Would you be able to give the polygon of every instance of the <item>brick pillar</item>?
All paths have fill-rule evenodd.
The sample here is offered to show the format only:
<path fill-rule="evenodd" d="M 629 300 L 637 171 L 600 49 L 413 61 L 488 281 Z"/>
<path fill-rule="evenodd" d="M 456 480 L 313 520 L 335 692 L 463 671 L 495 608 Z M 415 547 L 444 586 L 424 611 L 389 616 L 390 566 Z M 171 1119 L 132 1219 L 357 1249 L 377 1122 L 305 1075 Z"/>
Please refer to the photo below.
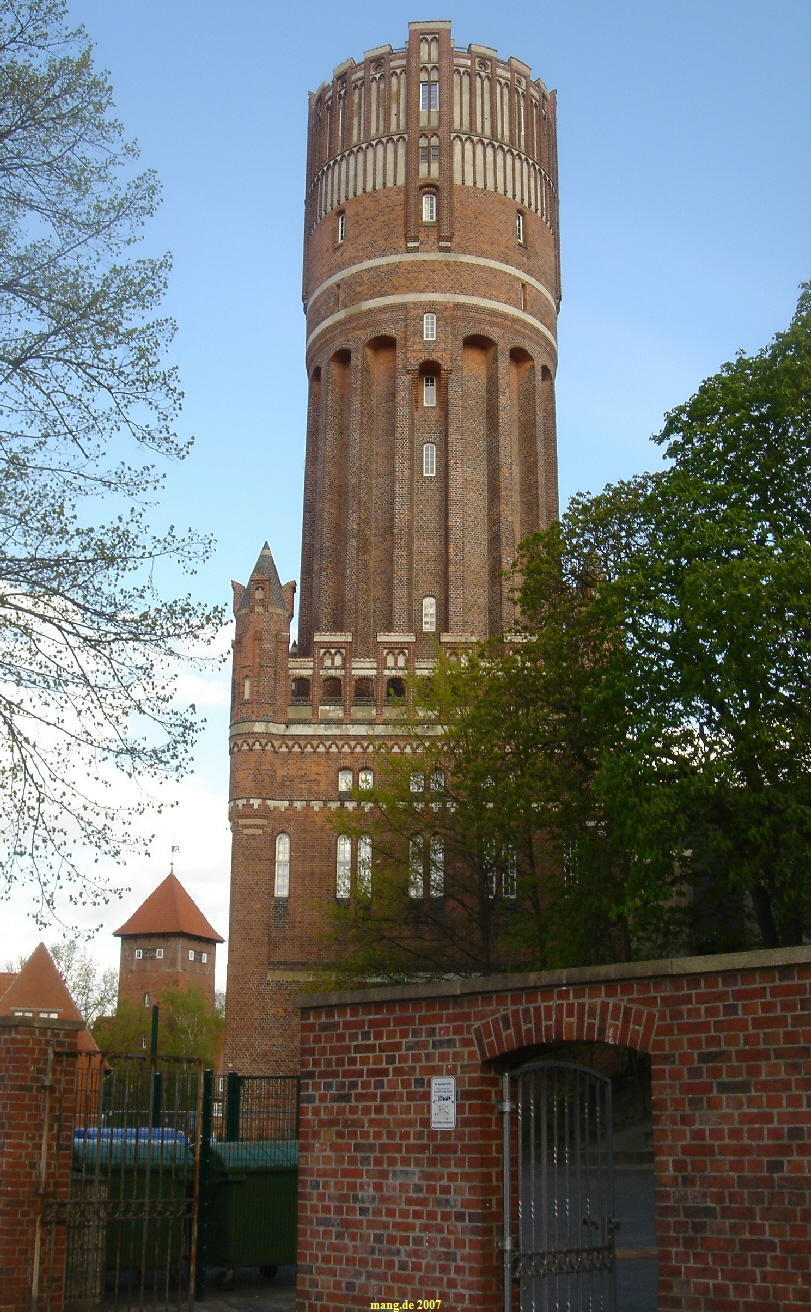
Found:
<path fill-rule="evenodd" d="M 49 1312 L 62 1312 L 66 1241 L 65 1216 L 42 1225 L 43 1201 L 66 1200 L 69 1188 L 73 1105 L 76 1075 L 78 1022 L 0 1016 L 0 1312 L 26 1312 L 48 1306 Z"/>

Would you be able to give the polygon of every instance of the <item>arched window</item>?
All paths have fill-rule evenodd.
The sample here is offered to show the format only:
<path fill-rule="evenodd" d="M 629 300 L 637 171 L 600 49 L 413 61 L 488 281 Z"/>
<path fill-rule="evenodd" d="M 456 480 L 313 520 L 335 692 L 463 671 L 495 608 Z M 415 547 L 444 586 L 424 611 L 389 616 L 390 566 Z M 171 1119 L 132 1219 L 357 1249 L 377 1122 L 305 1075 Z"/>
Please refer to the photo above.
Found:
<path fill-rule="evenodd" d="M 278 898 L 285 898 L 289 896 L 290 852 L 290 836 L 281 832 L 276 838 L 276 850 L 274 896 Z"/>
<path fill-rule="evenodd" d="M 336 877 L 336 898 L 341 899 L 349 899 L 351 892 L 351 860 L 352 852 L 351 839 L 345 835 L 340 835 L 337 842 Z"/>
<path fill-rule="evenodd" d="M 372 841 L 369 835 L 361 835 L 358 841 L 357 866 L 357 891 L 360 896 L 367 897 L 371 896 L 372 876 Z"/>
<path fill-rule="evenodd" d="M 436 194 L 432 192 L 424 192 L 422 198 L 422 214 L 423 222 L 428 223 L 432 223 L 436 222 Z M 425 162 L 427 166 L 427 153 L 427 144 L 425 148 L 426 154 Z"/>
<path fill-rule="evenodd" d="M 437 318 L 435 313 L 431 312 L 426 312 L 423 316 L 423 340 L 428 341 L 435 341 L 437 336 Z"/>
<path fill-rule="evenodd" d="M 413 794 L 420 794 L 424 793 L 425 779 L 423 771 L 412 771 L 410 775 L 410 792 Z"/>
<path fill-rule="evenodd" d="M 436 632 L 436 599 L 431 596 L 423 597 L 422 608 L 422 626 L 424 632 Z"/>
<path fill-rule="evenodd" d="M 441 837 L 435 835 L 431 837 L 429 846 L 430 858 L 429 888 L 431 898 L 437 898 L 444 896 L 444 844 Z"/>
<path fill-rule="evenodd" d="M 423 403 L 425 407 L 435 407 L 437 394 L 436 377 L 431 374 L 426 374 L 423 379 Z"/>
<path fill-rule="evenodd" d="M 246 702 L 250 700 L 251 692 L 251 682 L 250 677 L 245 677 L 243 691 L 243 700 Z"/>
<path fill-rule="evenodd" d="M 418 838 L 410 839 L 409 848 L 409 879 L 408 888 L 409 896 L 416 899 L 424 896 L 423 844 L 423 840 Z"/>
<path fill-rule="evenodd" d="M 144 1000 L 144 1007 L 149 1007 L 151 1002 L 150 992 L 145 992 L 143 1002 Z"/>
<path fill-rule="evenodd" d="M 352 769 L 341 769 L 338 773 L 338 789 L 339 793 L 348 793 L 352 791 L 353 783 Z"/>
<path fill-rule="evenodd" d="M 373 771 L 367 768 L 359 771 L 358 780 L 358 785 L 360 790 L 370 790 L 373 786 L 374 780 Z"/>
<path fill-rule="evenodd" d="M 423 475 L 426 477 L 434 477 L 436 474 L 436 446 L 433 442 L 424 443 L 423 450 Z"/>

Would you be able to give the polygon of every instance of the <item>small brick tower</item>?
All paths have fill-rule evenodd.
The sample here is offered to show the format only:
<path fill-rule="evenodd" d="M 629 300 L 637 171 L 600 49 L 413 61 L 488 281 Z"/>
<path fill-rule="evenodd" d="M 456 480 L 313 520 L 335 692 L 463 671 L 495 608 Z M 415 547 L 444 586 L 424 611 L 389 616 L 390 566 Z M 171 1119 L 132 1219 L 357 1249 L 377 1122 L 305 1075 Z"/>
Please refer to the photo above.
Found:
<path fill-rule="evenodd" d="M 231 916 L 225 1069 L 284 1073 L 298 1070 L 298 1018 L 289 1001 L 316 962 L 323 909 L 356 878 L 357 852 L 339 849 L 324 814 L 371 780 L 382 753 L 410 750 L 396 703 L 406 672 L 429 673 L 438 644 L 450 654 L 503 631 L 512 615 L 506 574 L 521 538 L 549 524 L 558 512 L 554 388 L 559 271 L 555 98 L 525 64 L 479 44 L 455 50 L 448 21 L 411 22 L 405 49 L 382 46 L 341 64 L 310 98 L 303 280 L 309 390 L 298 646 L 288 650 L 295 584 L 282 586 L 266 545 L 246 587 L 234 584 L 236 624 L 231 737 Z"/>
<path fill-rule="evenodd" d="M 119 1001 L 126 997 L 139 1005 L 149 1006 L 160 1002 L 164 991 L 197 988 L 213 1009 L 215 998 L 216 944 L 225 941 L 212 927 L 174 874 L 170 873 L 121 927 L 113 933 L 121 939 L 119 986 Z"/>

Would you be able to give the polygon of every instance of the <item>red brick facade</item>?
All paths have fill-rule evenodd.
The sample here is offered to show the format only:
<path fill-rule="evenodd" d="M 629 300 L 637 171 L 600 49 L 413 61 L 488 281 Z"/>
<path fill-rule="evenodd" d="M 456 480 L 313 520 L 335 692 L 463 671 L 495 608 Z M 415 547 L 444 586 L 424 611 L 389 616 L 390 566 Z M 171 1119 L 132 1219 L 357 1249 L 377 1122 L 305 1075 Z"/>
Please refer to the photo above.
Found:
<path fill-rule="evenodd" d="M 62 1312 L 66 1245 L 65 1216 L 47 1207 L 50 1201 L 67 1197 L 70 1175 L 72 1120 L 70 1113 L 76 1078 L 77 1038 L 83 1022 L 1 1016 L 0 1021 L 0 1307 L 3 1312 L 28 1312 L 32 1308 L 48 1307 L 49 1312 Z"/>
<path fill-rule="evenodd" d="M 599 968 L 302 999 L 302 1093 L 298 1312 L 315 1312 L 328 1307 L 367 1309 L 376 1302 L 442 1298 L 442 1312 L 501 1308 L 502 1183 L 499 1069 L 560 1042 L 621 1044 L 651 1054 L 660 1312 L 798 1312 L 811 1306 L 811 948 Z M 431 1075 L 455 1076 L 460 1097 L 455 1131 L 430 1129 L 429 1090 Z"/>
<path fill-rule="evenodd" d="M 310 97 L 303 281 L 309 390 L 298 647 L 288 652 L 295 584 L 281 585 L 269 549 L 262 552 L 247 587 L 234 584 L 236 625 L 233 665 L 231 812 L 233 835 L 225 1069 L 290 1072 L 298 1070 L 298 1017 L 289 1000 L 322 954 L 323 908 L 336 898 L 336 839 L 323 816 L 340 803 L 339 771 L 374 770 L 381 753 L 408 749 L 392 701 L 406 672 L 429 673 L 438 642 L 449 651 L 502 631 L 512 616 L 504 574 L 522 537 L 549 523 L 558 512 L 554 388 L 559 280 L 555 99 L 525 65 L 480 45 L 455 51 L 448 22 L 410 23 L 406 48 L 381 47 L 343 65 Z M 288 854 L 287 874 L 277 881 L 278 842 Z"/>

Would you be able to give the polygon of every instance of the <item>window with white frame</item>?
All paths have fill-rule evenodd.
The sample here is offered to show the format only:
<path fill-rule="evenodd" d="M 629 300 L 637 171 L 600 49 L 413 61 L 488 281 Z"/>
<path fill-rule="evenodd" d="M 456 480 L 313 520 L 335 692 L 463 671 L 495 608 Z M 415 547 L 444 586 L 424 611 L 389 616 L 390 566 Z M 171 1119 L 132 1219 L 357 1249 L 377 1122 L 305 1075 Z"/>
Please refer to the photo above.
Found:
<path fill-rule="evenodd" d="M 201 952 L 200 957 L 201 962 L 204 964 L 208 963 L 207 962 L 207 953 L 205 952 Z"/>
<path fill-rule="evenodd" d="M 289 897 L 290 858 L 290 837 L 285 833 L 280 833 L 276 838 L 274 897 Z"/>
<path fill-rule="evenodd" d="M 351 840 L 347 835 L 340 835 L 337 840 L 336 861 L 336 898 L 341 899 L 349 899 L 351 892 L 351 859 L 352 855 Z"/>
<path fill-rule="evenodd" d="M 373 771 L 367 768 L 359 771 L 358 780 L 359 789 L 363 791 L 372 789 L 374 781 Z"/>
<path fill-rule="evenodd" d="M 431 596 L 423 597 L 422 608 L 422 627 L 425 632 L 436 632 L 436 599 Z"/>
<path fill-rule="evenodd" d="M 424 376 L 423 383 L 423 403 L 425 407 L 436 407 L 436 402 L 437 389 L 436 382 L 436 375 L 429 374 Z"/>
<path fill-rule="evenodd" d="M 423 316 L 423 340 L 428 341 L 435 341 L 437 337 L 437 315 L 433 312 L 426 312 Z"/>
<path fill-rule="evenodd" d="M 149 992 L 145 992 L 143 998 L 143 1003 L 144 1007 L 149 1007 L 151 1003 L 151 997 Z"/>
<path fill-rule="evenodd" d="M 423 771 L 413 771 L 410 775 L 410 792 L 413 794 L 422 794 L 424 790 L 425 780 Z"/>
<path fill-rule="evenodd" d="M 370 835 L 361 835 L 358 840 L 357 861 L 357 891 L 360 896 L 367 897 L 371 896 L 372 878 L 372 841 Z"/>
<path fill-rule="evenodd" d="M 353 777 L 351 769 L 341 769 L 338 773 L 338 789 L 339 793 L 346 793 L 351 792 L 353 785 Z"/>
<path fill-rule="evenodd" d="M 409 865 L 408 888 L 409 896 L 416 899 L 424 896 L 423 842 L 421 838 L 412 838 L 409 844 Z"/>
<path fill-rule="evenodd" d="M 431 792 L 435 794 L 443 793 L 445 785 L 445 778 L 443 770 L 434 770 L 431 775 Z"/>
<path fill-rule="evenodd" d="M 346 216 L 345 212 L 341 212 L 338 216 L 337 241 L 340 243 L 344 241 L 346 234 Z"/>
<path fill-rule="evenodd" d="M 436 222 L 436 195 L 432 192 L 424 192 L 422 199 L 422 214 L 423 222 L 428 223 L 432 223 Z"/>
<path fill-rule="evenodd" d="M 135 959 L 138 960 L 143 959 L 143 949 L 135 949 Z"/>
<path fill-rule="evenodd" d="M 430 838 L 429 849 L 430 864 L 429 881 L 430 897 L 436 898 L 444 896 L 444 842 L 440 836 L 435 835 Z"/>
<path fill-rule="evenodd" d="M 420 108 L 422 112 L 438 111 L 439 93 L 439 86 L 438 81 L 422 81 L 420 85 Z"/>
<path fill-rule="evenodd" d="M 164 948 L 156 948 L 155 955 L 156 959 L 163 959 L 164 955 Z"/>
<path fill-rule="evenodd" d="M 423 449 L 423 475 L 426 477 L 434 477 L 436 474 L 436 443 L 429 442 L 424 444 Z"/>
<path fill-rule="evenodd" d="M 195 950 L 189 948 L 188 957 L 189 961 L 195 961 Z"/>
<path fill-rule="evenodd" d="M 516 235 L 519 242 L 524 242 L 524 215 L 520 211 L 516 213 Z"/>

